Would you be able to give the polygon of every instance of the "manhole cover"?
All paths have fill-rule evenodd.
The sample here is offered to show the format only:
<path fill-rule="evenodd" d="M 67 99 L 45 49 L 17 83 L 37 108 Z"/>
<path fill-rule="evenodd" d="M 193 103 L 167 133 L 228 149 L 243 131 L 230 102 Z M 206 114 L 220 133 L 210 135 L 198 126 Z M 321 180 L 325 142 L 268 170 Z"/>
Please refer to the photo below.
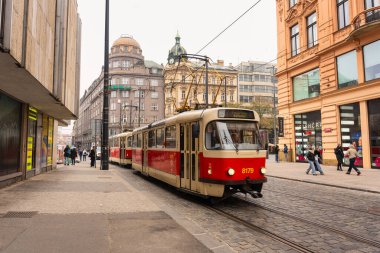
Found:
<path fill-rule="evenodd" d="M 37 214 L 39 212 L 35 211 L 29 211 L 21 212 L 9 211 L 11 212 L 7 212 L 2 218 L 30 218 Z"/>

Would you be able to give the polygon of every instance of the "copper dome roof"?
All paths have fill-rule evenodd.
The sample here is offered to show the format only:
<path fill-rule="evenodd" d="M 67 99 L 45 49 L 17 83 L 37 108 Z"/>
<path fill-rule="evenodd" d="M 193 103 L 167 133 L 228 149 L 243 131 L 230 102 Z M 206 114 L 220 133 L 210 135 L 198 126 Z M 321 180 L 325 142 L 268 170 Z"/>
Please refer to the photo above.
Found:
<path fill-rule="evenodd" d="M 123 35 L 113 43 L 113 47 L 116 46 L 122 46 L 120 45 L 129 46 L 133 46 L 139 48 L 141 48 L 139 44 L 132 36 L 127 35 Z"/>

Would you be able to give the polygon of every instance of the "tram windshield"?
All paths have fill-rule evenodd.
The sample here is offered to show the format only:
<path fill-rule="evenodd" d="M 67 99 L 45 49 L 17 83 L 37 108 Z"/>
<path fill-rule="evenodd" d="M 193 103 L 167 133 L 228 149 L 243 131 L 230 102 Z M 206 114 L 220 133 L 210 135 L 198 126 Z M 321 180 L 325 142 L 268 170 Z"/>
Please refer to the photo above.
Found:
<path fill-rule="evenodd" d="M 258 126 L 257 122 L 237 121 L 215 121 L 209 123 L 206 128 L 205 141 L 206 148 L 210 150 L 256 150 L 261 148 Z"/>

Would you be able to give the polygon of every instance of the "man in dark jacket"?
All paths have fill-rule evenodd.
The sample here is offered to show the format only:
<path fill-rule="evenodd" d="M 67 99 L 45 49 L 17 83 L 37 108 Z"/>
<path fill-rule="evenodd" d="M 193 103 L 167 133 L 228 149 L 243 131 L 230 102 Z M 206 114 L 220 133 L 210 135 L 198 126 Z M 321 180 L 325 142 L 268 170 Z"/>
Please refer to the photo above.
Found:
<path fill-rule="evenodd" d="M 64 159 L 65 157 L 64 161 L 64 165 L 69 165 L 70 163 L 69 164 L 69 159 L 71 156 L 71 151 L 68 145 L 67 145 L 64 150 Z"/>
<path fill-rule="evenodd" d="M 92 148 L 89 155 L 91 162 L 91 167 L 94 167 L 95 165 L 96 154 L 95 153 L 94 147 L 92 147 Z"/>
<path fill-rule="evenodd" d="M 279 161 L 278 155 L 279 153 L 279 147 L 277 144 L 274 149 L 275 157 L 275 159 L 278 164 Z"/>
<path fill-rule="evenodd" d="M 335 149 L 334 148 L 334 153 L 335 153 L 338 164 L 337 165 L 337 170 L 339 171 L 343 171 L 342 167 L 344 155 L 342 147 L 339 143 Z"/>
<path fill-rule="evenodd" d="M 306 170 L 306 174 L 309 174 L 310 170 L 312 170 L 312 174 L 317 176 L 314 164 L 315 158 L 314 154 L 314 150 L 312 149 L 310 149 L 307 154 L 306 157 L 308 161 L 309 165 L 308 169 Z"/>
<path fill-rule="evenodd" d="M 75 165 L 75 160 L 77 156 L 77 152 L 75 147 L 74 146 L 71 150 L 71 157 L 72 165 Z"/>

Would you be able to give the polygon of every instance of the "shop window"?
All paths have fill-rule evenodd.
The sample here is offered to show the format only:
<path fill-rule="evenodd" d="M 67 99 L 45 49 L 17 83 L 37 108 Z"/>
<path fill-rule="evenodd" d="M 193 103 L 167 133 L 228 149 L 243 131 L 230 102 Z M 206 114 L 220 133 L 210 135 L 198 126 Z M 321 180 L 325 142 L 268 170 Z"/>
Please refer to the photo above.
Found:
<path fill-rule="evenodd" d="M 338 84 L 338 88 L 342 88 L 358 84 L 358 77 L 357 64 L 356 51 L 352 51 L 337 57 L 337 62 Z"/>
<path fill-rule="evenodd" d="M 306 156 L 309 149 L 313 149 L 318 148 L 323 158 L 322 140 L 321 121 L 321 115 L 320 111 L 315 111 L 313 112 L 303 113 L 294 115 L 295 135 L 296 159 L 297 162 L 306 162 Z"/>
<path fill-rule="evenodd" d="M 361 135 L 360 114 L 360 108 L 358 103 L 349 104 L 340 106 L 340 111 L 341 143 L 345 154 L 348 149 L 350 145 L 354 145 L 357 150 L 359 154 L 355 161 L 355 165 L 361 167 L 363 166 L 362 151 L 362 139 Z M 348 166 L 349 164 L 349 159 L 344 157 L 344 164 Z"/>
<path fill-rule="evenodd" d="M 320 95 L 320 86 L 319 69 L 315 69 L 308 72 L 295 77 L 293 77 L 293 101 L 297 101 L 309 98 L 316 97 Z"/>
<path fill-rule="evenodd" d="M 47 166 L 48 148 L 48 132 L 49 124 L 48 117 L 47 115 L 43 115 L 42 119 L 42 123 L 41 146 L 41 151 L 40 160 L 41 168 L 43 168 Z"/>
<path fill-rule="evenodd" d="M 374 42 L 363 47 L 364 55 L 365 75 L 365 80 L 368 81 L 380 78 L 380 40 Z"/>
<path fill-rule="evenodd" d="M 376 100 L 372 100 L 368 101 L 368 109 L 370 137 L 370 146 L 371 160 L 371 164 L 373 168 L 380 168 L 380 99 L 374 99 Z"/>

